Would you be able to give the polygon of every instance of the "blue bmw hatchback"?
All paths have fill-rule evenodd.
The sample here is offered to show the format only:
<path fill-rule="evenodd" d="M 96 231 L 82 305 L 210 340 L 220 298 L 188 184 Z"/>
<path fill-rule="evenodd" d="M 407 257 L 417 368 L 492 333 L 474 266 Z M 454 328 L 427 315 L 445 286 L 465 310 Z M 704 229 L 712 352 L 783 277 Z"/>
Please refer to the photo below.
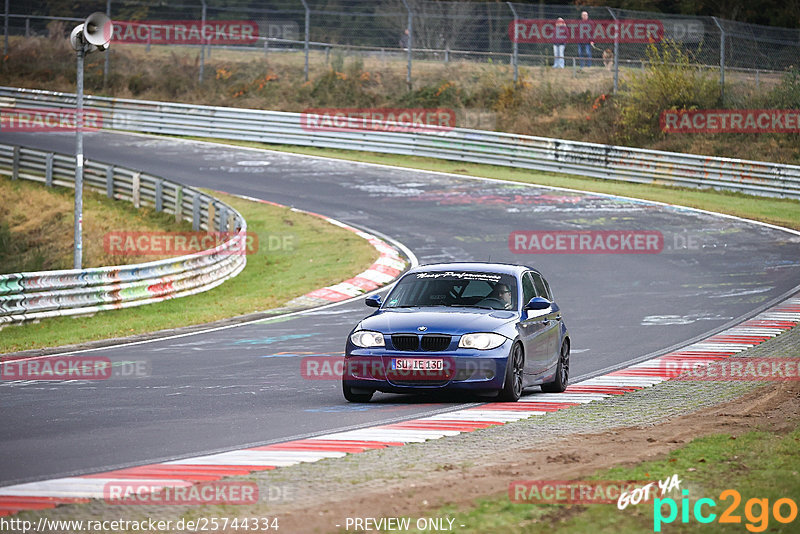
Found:
<path fill-rule="evenodd" d="M 378 309 L 354 328 L 347 338 L 342 386 L 345 398 L 352 402 L 368 402 L 376 391 L 399 393 L 415 393 L 445 390 L 457 390 L 497 394 L 499 401 L 517 401 L 526 387 L 538 385 L 546 392 L 563 392 L 568 384 L 569 370 L 570 336 L 546 279 L 537 271 L 525 266 L 485 263 L 448 263 L 419 266 L 406 273 L 396 284 L 383 303 L 379 295 L 366 298 L 366 304 Z"/>

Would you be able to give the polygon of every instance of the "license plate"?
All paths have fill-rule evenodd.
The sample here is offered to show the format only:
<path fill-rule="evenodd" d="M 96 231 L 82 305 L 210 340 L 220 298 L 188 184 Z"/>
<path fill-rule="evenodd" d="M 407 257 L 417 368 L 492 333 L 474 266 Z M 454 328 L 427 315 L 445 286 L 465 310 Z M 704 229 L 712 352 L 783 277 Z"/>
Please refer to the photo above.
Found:
<path fill-rule="evenodd" d="M 423 359 L 401 358 L 396 359 L 392 359 L 391 364 L 392 370 L 407 371 L 442 371 L 444 368 L 444 359 Z"/>

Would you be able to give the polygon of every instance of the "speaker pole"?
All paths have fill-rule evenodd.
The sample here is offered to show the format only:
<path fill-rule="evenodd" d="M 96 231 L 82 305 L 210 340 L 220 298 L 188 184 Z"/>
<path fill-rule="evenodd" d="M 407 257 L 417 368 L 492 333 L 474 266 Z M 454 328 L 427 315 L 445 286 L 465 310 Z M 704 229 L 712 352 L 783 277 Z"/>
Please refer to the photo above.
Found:
<path fill-rule="evenodd" d="M 84 164 L 83 145 L 83 103 L 84 81 L 84 45 L 77 50 L 77 91 L 76 114 L 76 161 L 74 207 L 74 269 L 82 269 L 82 230 L 83 194 L 83 168 Z"/>
<path fill-rule="evenodd" d="M 86 54 L 96 50 L 106 50 L 113 34 L 113 25 L 109 17 L 100 12 L 91 15 L 85 19 L 84 23 L 74 28 L 70 36 L 70 42 L 77 55 L 77 76 L 75 124 L 76 128 L 76 148 L 74 214 L 74 237 L 73 264 L 75 269 L 82 269 L 82 231 L 84 156 L 83 149 L 83 135 L 84 117 L 83 113 L 84 85 L 84 58 Z"/>

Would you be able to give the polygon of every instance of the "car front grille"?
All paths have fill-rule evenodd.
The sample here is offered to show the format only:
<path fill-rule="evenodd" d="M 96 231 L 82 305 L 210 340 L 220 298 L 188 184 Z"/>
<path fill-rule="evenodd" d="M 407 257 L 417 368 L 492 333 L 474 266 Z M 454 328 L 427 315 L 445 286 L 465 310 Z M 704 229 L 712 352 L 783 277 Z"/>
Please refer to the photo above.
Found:
<path fill-rule="evenodd" d="M 434 334 L 427 334 L 420 336 L 413 334 L 394 334 L 391 336 L 392 344 L 396 350 L 405 351 L 418 351 L 437 352 L 446 350 L 450 345 L 452 337 L 448 335 Z"/>
<path fill-rule="evenodd" d="M 419 350 L 419 339 L 417 335 L 411 334 L 393 334 L 391 337 L 393 346 L 398 350 L 403 351 L 415 351 Z"/>
<path fill-rule="evenodd" d="M 444 351 L 449 347 L 451 340 L 451 336 L 447 335 L 427 334 L 422 336 L 421 345 L 422 350 L 427 351 Z"/>

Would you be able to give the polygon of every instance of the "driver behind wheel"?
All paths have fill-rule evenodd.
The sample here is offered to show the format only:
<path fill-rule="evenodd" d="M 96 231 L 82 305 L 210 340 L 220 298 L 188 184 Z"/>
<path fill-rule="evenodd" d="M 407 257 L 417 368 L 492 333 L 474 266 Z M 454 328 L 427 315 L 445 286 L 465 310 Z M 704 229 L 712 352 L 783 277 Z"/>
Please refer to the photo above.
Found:
<path fill-rule="evenodd" d="M 492 290 L 478 305 L 487 305 L 497 309 L 498 304 L 502 304 L 502 309 L 510 309 L 512 304 L 512 296 L 511 291 L 507 285 L 499 282 Z"/>

